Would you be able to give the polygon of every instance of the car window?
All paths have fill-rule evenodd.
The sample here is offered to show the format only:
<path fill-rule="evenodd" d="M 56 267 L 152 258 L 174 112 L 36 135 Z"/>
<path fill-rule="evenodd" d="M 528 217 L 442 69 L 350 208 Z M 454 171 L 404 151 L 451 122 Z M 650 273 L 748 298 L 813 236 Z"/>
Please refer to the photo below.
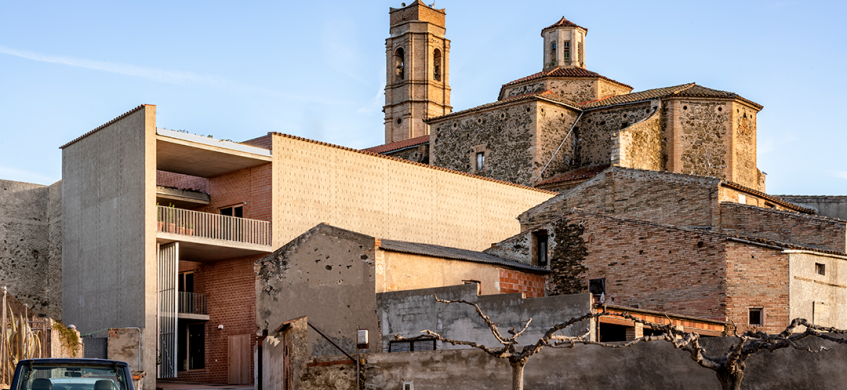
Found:
<path fill-rule="evenodd" d="M 57 365 L 35 365 L 22 367 L 20 379 L 16 390 L 127 390 L 126 381 L 123 368 L 100 365 Z"/>

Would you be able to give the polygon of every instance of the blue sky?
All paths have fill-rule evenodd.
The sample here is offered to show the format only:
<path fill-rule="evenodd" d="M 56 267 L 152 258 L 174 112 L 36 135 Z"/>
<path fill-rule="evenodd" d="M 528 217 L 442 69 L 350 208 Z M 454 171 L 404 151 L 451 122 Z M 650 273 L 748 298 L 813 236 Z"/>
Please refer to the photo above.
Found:
<path fill-rule="evenodd" d="M 384 41 L 388 34 L 388 7 L 399 7 L 401 1 L 295 2 L 165 1 L 134 2 L 56 1 L 22 2 L 0 0 L 0 179 L 49 184 L 61 178 L 61 154 L 59 146 L 142 103 L 158 105 L 158 126 L 239 141 L 276 131 L 357 148 L 383 143 L 382 92 L 385 80 Z M 843 121 L 847 52 L 841 18 L 847 9 L 843 2 L 757 1 L 666 2 L 508 1 L 479 2 L 440 0 L 434 6 L 447 9 L 447 37 L 452 40 L 450 74 L 454 111 L 495 101 L 501 84 L 541 70 L 541 29 L 563 16 L 590 30 L 585 43 L 587 68 L 640 90 L 692 82 L 712 88 L 732 91 L 765 106 L 758 118 L 759 168 L 768 174 L 768 193 L 847 195 L 847 171 L 844 149 L 847 144 L 847 121 Z"/>

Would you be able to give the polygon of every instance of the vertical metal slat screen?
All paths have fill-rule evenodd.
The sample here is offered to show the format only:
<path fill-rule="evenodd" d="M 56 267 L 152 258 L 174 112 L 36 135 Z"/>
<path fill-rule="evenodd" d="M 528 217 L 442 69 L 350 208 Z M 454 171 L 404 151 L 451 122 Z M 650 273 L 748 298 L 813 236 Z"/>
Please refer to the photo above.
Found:
<path fill-rule="evenodd" d="M 177 374 L 177 293 L 178 249 L 178 242 L 160 245 L 159 256 L 159 289 L 158 293 L 159 307 L 159 355 L 161 359 L 158 369 L 158 378 L 175 378 Z"/>

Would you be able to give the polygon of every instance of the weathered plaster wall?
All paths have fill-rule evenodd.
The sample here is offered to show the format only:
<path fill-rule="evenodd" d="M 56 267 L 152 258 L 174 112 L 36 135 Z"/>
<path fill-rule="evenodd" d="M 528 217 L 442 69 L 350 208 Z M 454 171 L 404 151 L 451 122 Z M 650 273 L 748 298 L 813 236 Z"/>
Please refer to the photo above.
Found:
<path fill-rule="evenodd" d="M 44 313 L 53 318 L 61 319 L 61 232 L 56 229 L 61 226 L 61 182 L 48 186 L 20 182 L 0 180 L 0 271 L 0 286 L 8 286 L 8 292 L 37 312 Z"/>
<path fill-rule="evenodd" d="M 456 285 L 462 284 L 464 280 L 476 280 L 481 282 L 482 294 L 500 294 L 499 278 L 500 268 L 494 265 L 474 263 L 469 262 L 379 250 L 376 255 L 378 264 L 383 264 L 384 271 L 376 280 L 376 292 L 382 292 L 428 288 Z"/>
<path fill-rule="evenodd" d="M 847 241 L 847 221 L 787 211 L 783 211 L 729 202 L 721 202 L 721 231 L 727 234 L 762 238 L 844 252 Z"/>
<path fill-rule="evenodd" d="M 615 165 L 639 169 L 664 171 L 667 157 L 663 126 L 664 122 L 660 110 L 656 110 L 646 119 L 622 130 L 612 134 L 612 148 L 611 163 Z"/>
<path fill-rule="evenodd" d="M 374 238 L 320 224 L 256 263 L 256 323 L 260 329 L 274 330 L 286 321 L 303 316 L 308 316 L 308 320 L 344 349 L 351 351 L 355 349 L 356 328 L 370 329 L 373 335 L 377 334 L 378 327 L 376 314 L 375 279 L 385 271 L 375 268 L 375 242 Z M 310 328 L 308 352 L 310 356 L 336 355 L 338 351 Z M 379 341 L 374 339 L 370 351 L 379 351 Z"/>
<path fill-rule="evenodd" d="M 645 119 L 653 113 L 657 103 L 646 103 L 629 105 L 585 112 L 580 120 L 578 127 L 575 131 L 577 139 L 576 153 L 577 167 L 611 163 L 613 147 L 612 135 L 617 132 Z"/>
<path fill-rule="evenodd" d="M 847 258 L 811 252 L 793 251 L 788 251 L 788 257 L 790 282 L 789 287 L 789 318 L 804 318 L 818 325 L 843 329 L 847 328 L 847 282 Z M 817 273 L 816 264 L 822 264 L 824 268 L 824 274 Z"/>
<path fill-rule="evenodd" d="M 592 346 L 558 349 L 546 348 L 528 360 L 524 374 L 524 386 L 528 389 L 552 390 L 566 388 L 576 388 L 588 390 L 606 390 L 610 389 L 631 390 L 671 389 L 688 390 L 719 389 L 720 385 L 713 371 L 701 367 L 692 361 L 686 352 L 675 349 L 667 342 L 639 343 L 629 348 L 617 349 Z M 367 355 L 365 389 L 400 389 L 404 381 L 414 382 L 415 389 L 455 389 L 506 390 L 511 388 L 511 369 L 507 360 L 495 358 L 478 349 L 404 353 L 384 353 Z M 788 390 L 817 390 L 840 389 L 847 379 L 843 364 L 847 357 L 847 350 L 833 343 L 814 339 L 801 341 L 800 345 L 816 350 L 825 345 L 831 350 L 812 354 L 801 350 L 783 349 L 772 353 L 762 352 L 751 356 L 747 362 L 743 388 L 751 390 L 783 389 Z M 710 355 L 717 355 L 725 352 L 734 338 L 705 338 L 700 341 Z"/>
<path fill-rule="evenodd" d="M 387 352 L 393 336 L 414 337 L 419 336 L 423 330 L 430 330 L 450 339 L 473 341 L 491 347 L 500 346 L 485 323 L 477 314 L 473 306 L 457 303 L 447 304 L 436 302 L 435 298 L 451 300 L 463 300 L 478 304 L 483 311 L 487 315 L 504 330 L 514 327 L 521 329 L 528 320 L 533 319 L 521 340 L 537 340 L 551 327 L 568 319 L 587 314 L 591 311 L 591 298 L 589 294 L 566 295 L 551 297 L 522 299 L 520 294 L 477 295 L 476 287 L 471 284 L 420 290 L 389 292 L 377 294 L 377 306 L 383 351 Z M 582 335 L 593 330 L 589 321 L 584 321 L 559 332 L 567 336 Z M 437 342 L 436 350 L 466 348 L 466 346 L 454 346 L 448 343 Z"/>
<path fill-rule="evenodd" d="M 138 370 L 139 364 L 141 360 L 140 355 L 141 351 L 139 350 L 141 334 L 140 330 L 136 329 L 108 329 L 107 352 L 107 357 L 110 359 L 127 362 L 131 366 L 133 370 Z"/>
<path fill-rule="evenodd" d="M 814 196 L 792 195 L 778 195 L 787 201 L 809 208 L 816 210 L 818 215 L 845 220 L 847 220 L 847 196 Z"/>
<path fill-rule="evenodd" d="M 537 129 L 537 102 L 525 101 L 474 112 L 453 116 L 441 121 L 431 123 L 431 165 L 526 185 L 530 183 L 536 170 Z M 480 171 L 476 170 L 476 154 L 480 151 L 485 152 L 486 169 Z"/>
<path fill-rule="evenodd" d="M 789 313 L 789 289 L 790 279 L 788 255 L 778 248 L 770 248 L 729 241 L 725 244 L 726 258 L 726 302 L 725 310 L 727 319 L 736 323 L 739 332 L 756 329 L 771 333 L 780 333 L 790 322 Z M 764 327 L 754 327 L 749 326 L 749 308 L 763 308 L 764 318 Z"/>
<path fill-rule="evenodd" d="M 273 212 L 274 246 L 281 246 L 321 222 L 380 238 L 426 243 L 473 250 L 480 250 L 519 231 L 519 224 L 514 218 L 526 209 L 552 197 L 553 193 L 475 177 L 385 157 L 379 157 L 343 148 L 276 134 L 274 138 L 273 189 Z"/>
<path fill-rule="evenodd" d="M 138 327 L 143 329 L 141 365 L 149 376 L 156 372 L 157 269 L 155 196 L 156 130 L 155 105 L 139 107 L 64 148 L 62 154 L 63 199 L 62 218 L 63 257 L 62 300 L 64 322 L 75 324 L 82 333 L 108 328 Z"/>

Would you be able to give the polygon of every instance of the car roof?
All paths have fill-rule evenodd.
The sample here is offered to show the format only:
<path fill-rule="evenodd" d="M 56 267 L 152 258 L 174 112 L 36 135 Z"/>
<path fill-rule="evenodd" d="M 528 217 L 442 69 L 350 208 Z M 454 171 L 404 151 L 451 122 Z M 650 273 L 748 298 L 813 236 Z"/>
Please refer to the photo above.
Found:
<path fill-rule="evenodd" d="M 37 359 L 28 359 L 19 361 L 19 365 L 32 363 L 33 365 L 74 364 L 101 365 L 106 366 L 112 366 L 116 365 L 124 367 L 128 366 L 127 362 L 107 359 L 83 358 L 41 358 Z"/>

